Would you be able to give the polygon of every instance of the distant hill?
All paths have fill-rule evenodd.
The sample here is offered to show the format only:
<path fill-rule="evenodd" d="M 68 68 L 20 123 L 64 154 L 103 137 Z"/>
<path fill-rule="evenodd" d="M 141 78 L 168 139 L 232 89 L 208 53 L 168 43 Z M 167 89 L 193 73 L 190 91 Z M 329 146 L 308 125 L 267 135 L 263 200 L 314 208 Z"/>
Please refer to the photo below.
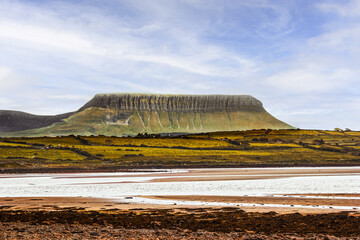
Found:
<path fill-rule="evenodd" d="M 24 130 L 44 127 L 60 121 L 74 114 L 75 113 L 67 113 L 59 115 L 51 116 L 39 115 L 35 115 L 23 112 L 18 111 L 0 110 L 0 132 L 11 132 Z"/>
<path fill-rule="evenodd" d="M 0 136 L 38 136 L 79 135 L 105 135 L 114 136 L 135 135 L 139 133 L 191 133 L 259 129 L 289 129 L 293 127 L 275 118 L 264 109 L 262 103 L 254 97 L 247 95 L 172 95 L 150 94 L 136 94 L 117 93 L 113 94 L 98 94 L 77 111 L 54 116 L 40 116 L 21 112 L 0 110 Z"/>

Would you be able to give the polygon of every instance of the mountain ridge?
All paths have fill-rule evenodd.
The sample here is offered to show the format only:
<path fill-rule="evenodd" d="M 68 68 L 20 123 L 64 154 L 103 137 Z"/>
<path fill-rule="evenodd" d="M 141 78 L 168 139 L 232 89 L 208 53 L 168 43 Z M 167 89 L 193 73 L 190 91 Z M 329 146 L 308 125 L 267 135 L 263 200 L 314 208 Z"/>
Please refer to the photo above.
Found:
<path fill-rule="evenodd" d="M 197 111 L 202 110 L 206 111 L 239 110 L 262 111 L 263 107 L 261 102 L 255 98 L 249 95 L 187 95 L 141 94 L 117 93 L 111 94 L 97 94 L 90 101 L 80 108 L 80 111 L 90 107 L 113 108 L 124 110 L 129 110 L 148 111 L 155 110 L 178 111 Z"/>
<path fill-rule="evenodd" d="M 74 112 L 67 113 L 55 115 L 37 115 L 24 112 L 20 111 L 6 110 L 0 110 L 0 132 L 8 132 L 25 130 L 33 128 L 39 128 L 43 127 L 48 126 L 56 122 L 58 122 L 71 116 Z"/>
<path fill-rule="evenodd" d="M 225 131 L 259 129 L 263 128 L 282 129 L 289 129 L 293 127 L 275 118 L 265 110 L 261 101 L 249 95 L 180 95 L 113 93 L 111 94 L 97 94 L 77 111 L 53 116 L 41 116 L 24 113 L 16 114 L 10 111 L 0 111 L 0 130 L 2 136 L 53 136 L 74 134 L 81 135 L 112 135 L 116 136 L 133 135 L 140 133 L 194 133 L 216 131 Z"/>

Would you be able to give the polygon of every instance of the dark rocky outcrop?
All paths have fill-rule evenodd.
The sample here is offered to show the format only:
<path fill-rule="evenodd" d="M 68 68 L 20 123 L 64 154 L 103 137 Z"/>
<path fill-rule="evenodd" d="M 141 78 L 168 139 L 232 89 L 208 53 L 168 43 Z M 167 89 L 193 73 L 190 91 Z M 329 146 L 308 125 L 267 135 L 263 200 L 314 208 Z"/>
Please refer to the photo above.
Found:
<path fill-rule="evenodd" d="M 23 130 L 39 128 L 48 126 L 52 124 L 60 121 L 72 115 L 74 113 L 68 113 L 52 116 L 39 115 L 35 115 L 23 112 L 18 111 L 0 110 L 0 132 L 6 132 L 19 131 Z"/>

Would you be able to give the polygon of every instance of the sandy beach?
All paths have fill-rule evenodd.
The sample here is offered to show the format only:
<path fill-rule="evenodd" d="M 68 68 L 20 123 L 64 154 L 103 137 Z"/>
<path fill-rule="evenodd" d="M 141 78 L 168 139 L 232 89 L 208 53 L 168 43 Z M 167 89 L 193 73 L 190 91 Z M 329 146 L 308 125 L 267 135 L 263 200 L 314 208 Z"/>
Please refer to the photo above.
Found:
<path fill-rule="evenodd" d="M 0 179 L 5 184 L 12 183 L 16 184 L 3 193 L 7 197 L 0 197 L 0 239 L 154 239 L 346 239 L 357 239 L 360 234 L 358 227 L 360 223 L 360 195 L 351 188 L 352 192 L 316 192 L 306 191 L 302 193 L 289 191 L 287 193 L 263 194 L 259 191 L 260 196 L 250 195 L 227 196 L 225 190 L 223 195 L 206 195 L 204 190 L 199 194 L 170 194 L 174 190 L 179 191 L 181 183 L 199 187 L 203 186 L 211 190 L 213 186 L 222 186 L 218 189 L 221 194 L 223 186 L 237 186 L 241 182 L 254 183 L 265 181 L 280 180 L 287 183 L 294 179 L 320 178 L 324 179 L 359 175 L 360 168 L 327 168 L 285 168 L 239 169 L 184 169 L 158 172 L 108 173 L 58 174 L 2 175 Z M 81 197 L 81 191 L 87 187 L 93 196 L 104 194 L 110 197 Z M 21 197 L 21 191 L 30 189 L 38 191 L 35 196 Z M 167 186 L 169 194 L 153 194 L 152 192 Z M 144 190 L 152 195 L 130 193 Z M 61 196 L 48 196 L 49 190 L 51 195 L 58 191 Z M 66 196 L 66 191 L 74 196 Z M 13 194 L 17 188 L 17 196 Z M 302 179 L 298 184 L 303 185 Z M 73 188 L 74 192 L 68 190 Z M 348 189 L 348 185 L 343 185 Z"/>
<path fill-rule="evenodd" d="M 302 213 L 289 211 L 279 214 L 270 209 L 266 212 L 252 211 L 245 211 L 239 208 L 231 207 L 213 207 L 159 206 L 144 206 L 137 204 L 129 205 L 122 209 L 114 208 L 114 204 L 102 199 L 68 198 L 17 198 L 15 199 L 1 199 L 1 204 L 11 202 L 18 206 L 16 209 L 9 209 L 0 211 L 0 239 L 83 239 L 193 239 L 289 239 L 293 240 L 314 239 L 357 239 L 360 234 L 359 228 L 360 216 L 355 212 L 312 212 Z M 38 209 L 27 209 L 28 202 L 38 202 Z M 84 210 L 83 205 L 86 200 L 87 206 L 91 206 L 93 210 Z M 54 204 L 58 207 L 48 205 Z"/>
<path fill-rule="evenodd" d="M 140 196 L 144 198 L 164 200 L 198 201 L 220 203 L 248 203 L 259 204 L 260 206 L 239 206 L 238 208 L 248 212 L 267 212 L 274 211 L 280 214 L 294 213 L 295 212 L 305 214 L 335 213 L 344 211 L 334 206 L 356 206 L 360 207 L 360 199 L 330 199 L 287 197 L 245 197 L 223 196 Z M 118 211 L 138 209 L 172 209 L 180 212 L 184 208 L 209 208 L 209 206 L 193 205 L 188 205 L 185 203 L 180 205 L 152 204 L 130 203 L 116 200 L 100 198 L 70 197 L 20 197 L 10 198 L 0 198 L 0 210 L 26 210 L 35 211 L 44 210 L 48 211 L 59 210 L 75 210 L 98 211 Z M 296 206 L 282 207 L 261 206 L 263 204 L 275 204 L 294 205 Z M 331 206 L 328 208 L 315 208 L 320 205 Z M 309 206 L 316 206 L 314 208 L 299 207 L 296 205 Z M 359 209 L 353 209 L 354 214 L 360 214 Z M 217 209 L 222 207 L 209 205 L 212 208 Z"/>
<path fill-rule="evenodd" d="M 304 213 L 329 212 L 343 211 L 335 206 L 346 206 L 348 210 L 359 211 L 360 205 L 360 193 L 354 192 L 350 193 L 344 192 L 340 193 L 324 192 L 319 193 L 313 192 L 302 193 L 288 192 L 284 194 L 278 193 L 261 195 L 261 191 L 256 194 L 261 196 L 247 195 L 227 195 L 219 190 L 219 194 L 205 194 L 185 194 L 181 192 L 169 194 L 131 195 L 131 186 L 125 197 L 107 197 L 84 197 L 77 195 L 70 197 L 65 195 L 53 196 L 37 194 L 38 197 L 23 197 L 19 195 L 12 197 L 10 192 L 0 199 L 0 208 L 15 210 L 56 210 L 67 209 L 98 210 L 113 209 L 126 210 L 136 208 L 176 208 L 175 204 L 149 203 L 144 203 L 126 200 L 136 197 L 158 200 L 165 200 L 184 201 L 179 205 L 192 208 L 192 204 L 187 205 L 186 201 L 207 202 L 212 207 L 216 207 L 216 204 L 211 205 L 211 203 L 238 203 L 255 204 L 259 206 L 240 206 L 247 211 L 272 211 L 276 208 L 277 213 L 299 212 Z M 334 177 L 343 175 L 351 176 L 360 174 L 360 167 L 347 167 L 343 168 L 324 167 L 320 168 L 245 168 L 223 169 L 182 169 L 165 171 L 160 169 L 153 172 L 128 172 L 124 173 L 70 174 L 29 175 L 5 174 L 0 176 L 4 184 L 18 181 L 21 190 L 25 180 L 29 186 L 24 188 L 35 187 L 40 190 L 45 182 L 55 181 L 51 184 L 62 185 L 67 189 L 72 186 L 100 186 L 95 188 L 101 190 L 105 187 L 115 185 L 127 187 L 129 183 L 135 183 L 146 188 L 147 184 L 166 184 L 210 181 L 214 183 L 222 181 L 228 186 L 226 181 L 243 180 L 250 181 L 255 183 L 259 180 L 283 179 L 304 178 L 317 176 L 322 177 L 330 176 Z M 288 207 L 270 207 L 269 204 L 288 205 Z M 330 206 L 325 209 L 316 206 Z M 174 190 L 169 187 L 169 193 Z M 113 191 L 120 191 L 115 187 Z M 42 180 L 42 175 L 47 177 Z M 195 207 L 201 207 L 200 203 Z M 42 193 L 47 194 L 47 190 Z M 311 206 L 314 208 L 305 208 Z M 52 191 L 56 191 L 55 187 Z M 110 196 L 111 194 L 104 192 Z"/>

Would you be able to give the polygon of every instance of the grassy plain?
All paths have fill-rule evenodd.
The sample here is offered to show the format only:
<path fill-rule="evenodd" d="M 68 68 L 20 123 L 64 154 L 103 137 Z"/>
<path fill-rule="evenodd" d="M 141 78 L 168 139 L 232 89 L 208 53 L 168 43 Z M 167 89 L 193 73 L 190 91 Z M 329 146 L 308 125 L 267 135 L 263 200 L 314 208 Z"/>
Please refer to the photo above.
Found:
<path fill-rule="evenodd" d="M 162 137 L 154 135 L 149 135 L 134 137 L 78 136 L 23 138 L 0 138 L 0 167 L 4 172 L 19 171 L 36 171 L 40 169 L 58 169 L 67 168 L 67 171 L 73 167 L 75 171 L 100 169 L 107 170 L 115 170 L 121 168 L 150 168 L 173 167 L 248 167 L 301 166 L 349 166 L 360 165 L 360 132 L 347 132 L 315 130 L 253 130 L 249 131 L 217 132 L 201 134 L 195 134 L 172 137 Z"/>

